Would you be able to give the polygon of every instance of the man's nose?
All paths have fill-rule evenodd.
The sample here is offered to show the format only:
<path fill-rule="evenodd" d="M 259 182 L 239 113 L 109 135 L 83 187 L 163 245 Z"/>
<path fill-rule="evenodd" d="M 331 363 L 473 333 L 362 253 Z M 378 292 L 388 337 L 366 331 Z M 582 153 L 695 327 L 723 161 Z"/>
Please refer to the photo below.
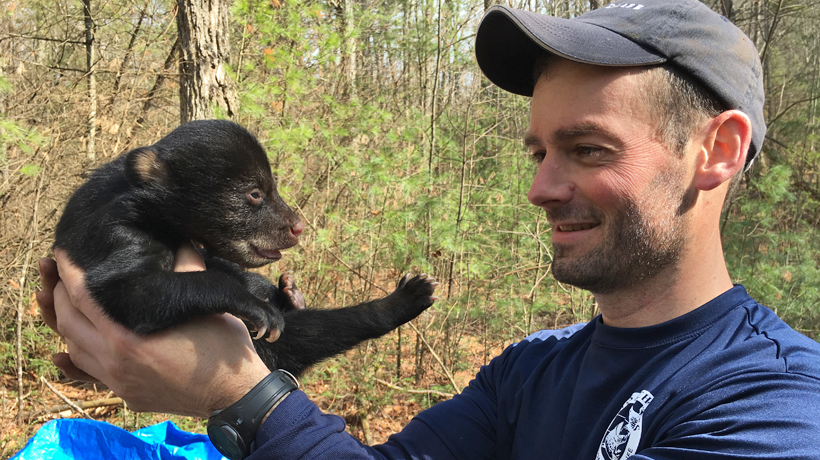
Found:
<path fill-rule="evenodd" d="M 527 196 L 531 204 L 545 208 L 565 204 L 571 200 L 575 189 L 575 186 L 570 177 L 567 170 L 547 155 L 539 165 L 538 169 Z"/>

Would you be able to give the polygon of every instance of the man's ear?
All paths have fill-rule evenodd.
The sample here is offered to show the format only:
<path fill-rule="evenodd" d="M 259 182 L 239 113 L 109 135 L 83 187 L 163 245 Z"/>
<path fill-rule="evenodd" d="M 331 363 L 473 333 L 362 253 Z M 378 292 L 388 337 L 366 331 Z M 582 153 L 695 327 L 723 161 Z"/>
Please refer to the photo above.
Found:
<path fill-rule="evenodd" d="M 160 184 L 167 180 L 168 173 L 167 166 L 159 157 L 156 151 L 149 147 L 140 147 L 131 151 L 126 154 L 126 176 L 128 181 L 133 185 L 139 185 L 147 183 L 151 183 Z"/>
<path fill-rule="evenodd" d="M 751 121 L 745 113 L 737 110 L 730 110 L 724 112 L 707 122 L 697 139 L 700 140 L 697 168 L 695 174 L 695 186 L 700 190 L 708 191 L 716 188 L 733 177 L 744 166 L 751 139 L 752 132 Z"/>

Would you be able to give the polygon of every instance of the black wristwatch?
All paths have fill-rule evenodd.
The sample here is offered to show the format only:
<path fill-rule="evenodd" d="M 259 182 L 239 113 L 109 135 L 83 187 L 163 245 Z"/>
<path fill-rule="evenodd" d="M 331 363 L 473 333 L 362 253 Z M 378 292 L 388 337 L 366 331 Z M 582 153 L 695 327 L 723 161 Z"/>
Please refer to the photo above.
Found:
<path fill-rule="evenodd" d="M 255 449 L 255 437 L 263 419 L 270 409 L 291 392 L 299 388 L 299 384 L 295 377 L 285 370 L 276 370 L 266 377 L 236 403 L 225 409 L 212 412 L 207 423 L 207 432 L 211 441 L 220 453 L 231 460 L 240 460 L 251 454 Z"/>

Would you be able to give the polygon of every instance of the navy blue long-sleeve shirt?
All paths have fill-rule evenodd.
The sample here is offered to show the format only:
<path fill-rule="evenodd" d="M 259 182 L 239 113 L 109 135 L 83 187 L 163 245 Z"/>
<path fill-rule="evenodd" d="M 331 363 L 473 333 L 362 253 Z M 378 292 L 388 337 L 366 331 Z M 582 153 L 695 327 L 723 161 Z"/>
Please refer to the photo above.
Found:
<path fill-rule="evenodd" d="M 274 410 L 256 437 L 259 448 L 250 459 L 540 459 L 586 460 L 635 459 L 820 459 L 820 345 L 789 328 L 770 310 L 751 299 L 742 286 L 737 286 L 688 314 L 659 325 L 635 329 L 607 327 L 599 317 L 589 323 L 555 331 L 541 331 L 512 346 L 481 369 L 463 393 L 420 413 L 401 431 L 379 446 L 367 447 L 345 432 L 342 418 L 322 413 L 302 392 L 295 391 Z"/>

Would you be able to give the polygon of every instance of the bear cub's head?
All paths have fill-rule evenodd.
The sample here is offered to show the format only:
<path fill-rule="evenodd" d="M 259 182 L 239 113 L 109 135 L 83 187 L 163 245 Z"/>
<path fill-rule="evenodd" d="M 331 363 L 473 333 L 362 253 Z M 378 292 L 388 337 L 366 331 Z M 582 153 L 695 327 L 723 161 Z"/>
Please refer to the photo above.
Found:
<path fill-rule="evenodd" d="M 260 267 L 281 258 L 280 250 L 296 245 L 303 226 L 298 217 L 278 194 L 266 152 L 252 134 L 238 124 L 225 120 L 198 120 L 181 125 L 152 146 L 138 148 L 129 152 L 126 159 L 126 177 L 137 195 L 143 195 L 173 230 L 203 245 L 210 255 L 226 259 L 245 267 Z"/>

